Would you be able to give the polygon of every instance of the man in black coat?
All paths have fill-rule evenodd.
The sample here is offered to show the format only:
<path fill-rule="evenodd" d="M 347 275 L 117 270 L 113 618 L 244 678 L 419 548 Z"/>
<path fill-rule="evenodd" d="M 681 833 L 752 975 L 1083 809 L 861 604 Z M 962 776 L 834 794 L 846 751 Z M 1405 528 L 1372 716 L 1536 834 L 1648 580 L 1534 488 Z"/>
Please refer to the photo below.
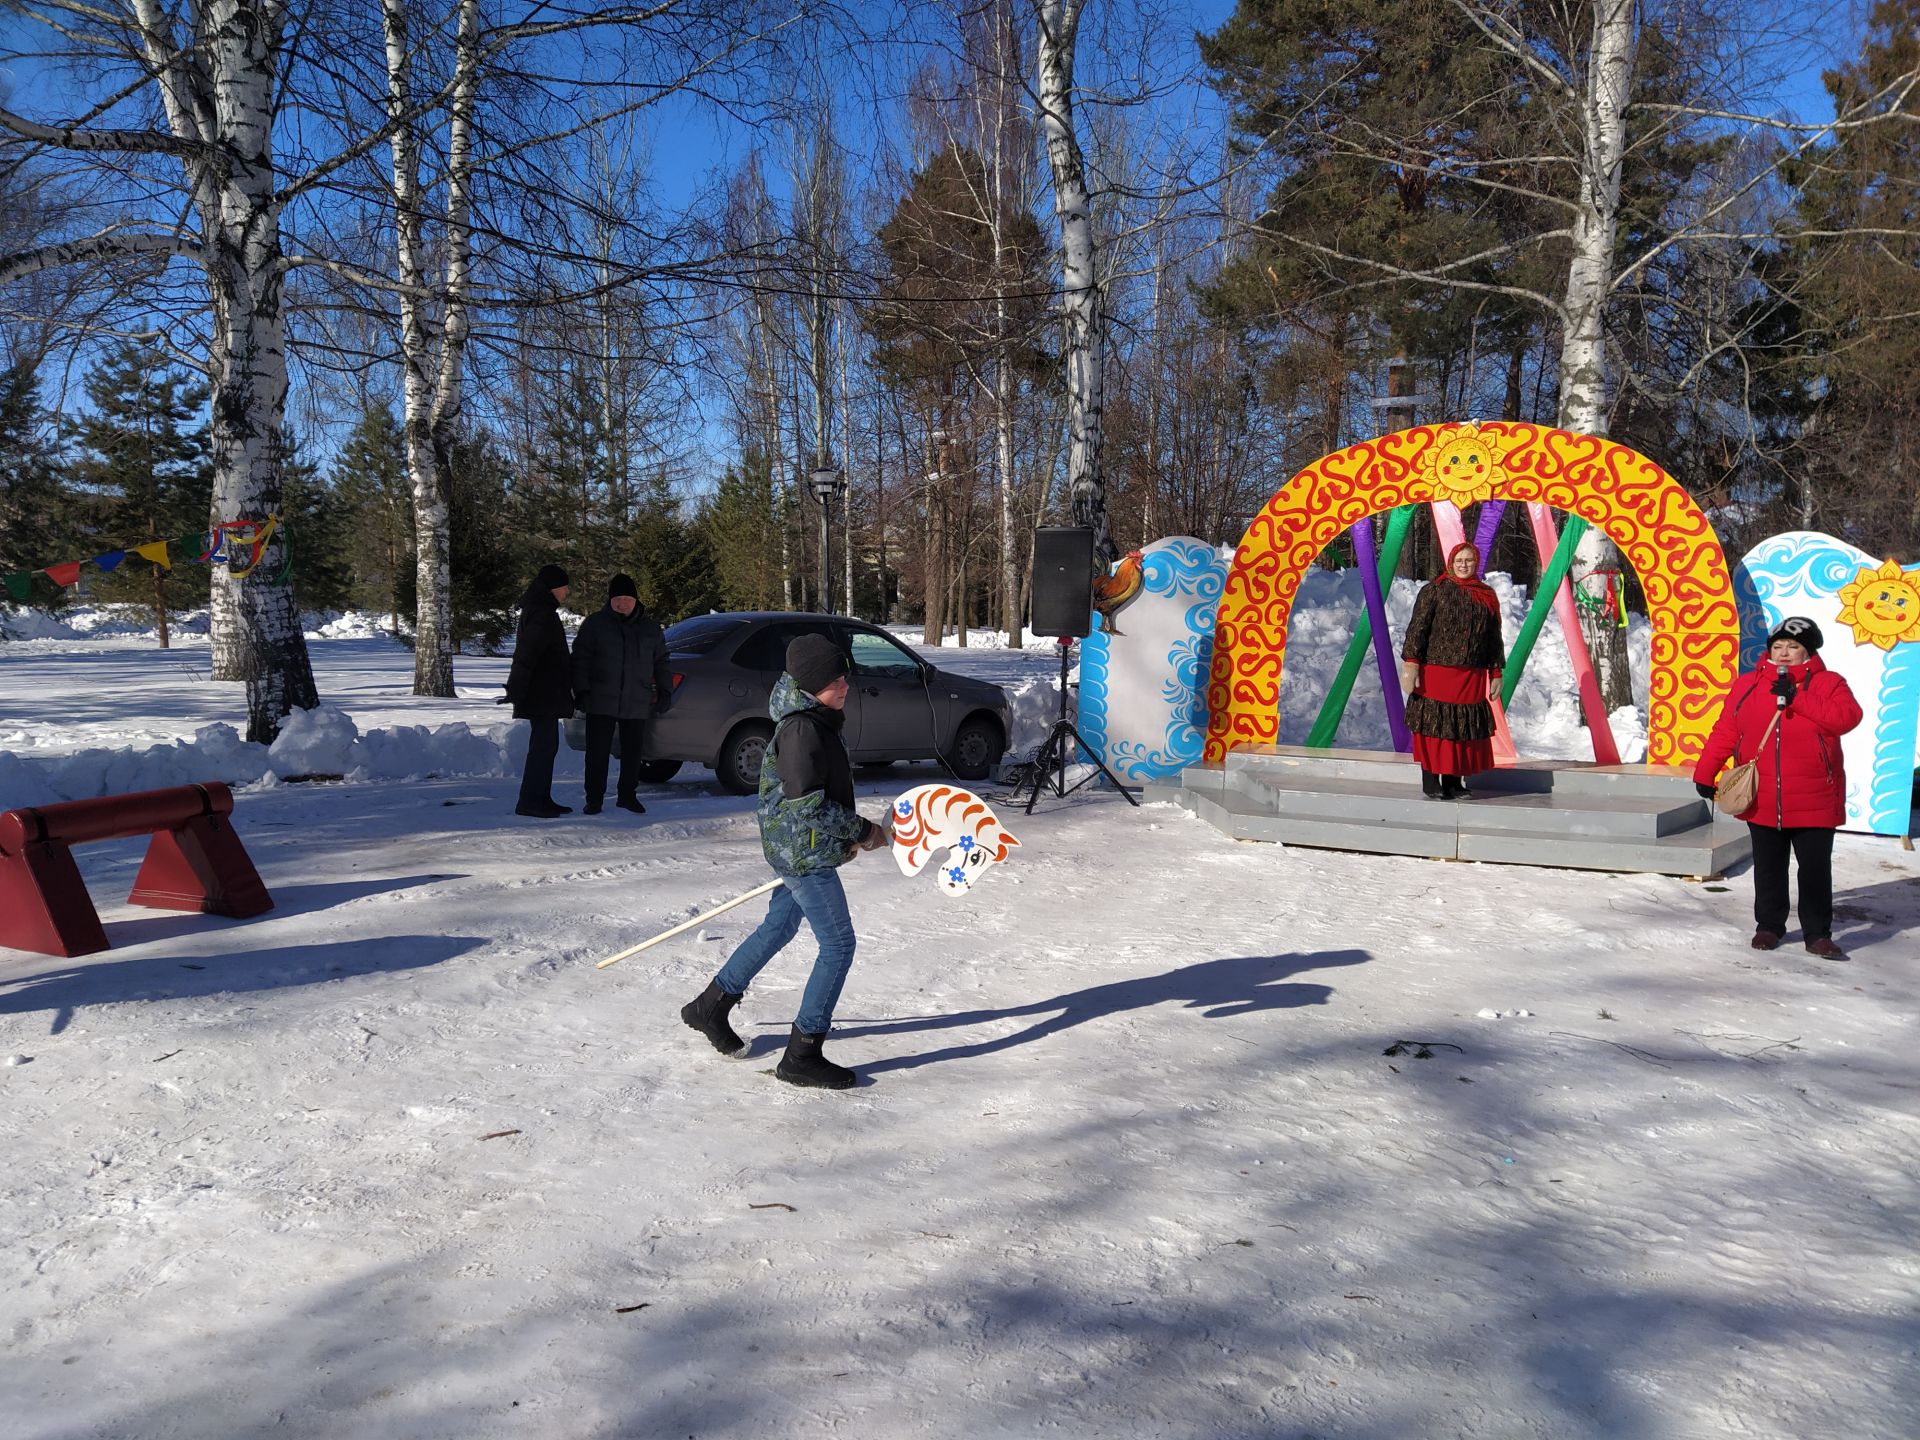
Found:
<path fill-rule="evenodd" d="M 515 813 L 536 818 L 551 818 L 571 813 L 571 807 L 558 804 L 551 795 L 552 774 L 559 743 L 559 723 L 573 714 L 567 638 L 557 611 L 570 592 L 569 577 L 558 564 L 543 565 L 521 600 L 521 614 L 506 689 L 514 717 L 531 721 L 531 736 Z"/>
<path fill-rule="evenodd" d="M 621 757 L 616 806 L 640 815 L 646 811 L 636 794 L 648 721 L 664 712 L 671 700 L 672 686 L 664 632 L 639 604 L 634 579 L 621 573 L 610 581 L 608 605 L 585 619 L 577 634 L 572 652 L 571 676 L 574 699 L 586 718 L 585 813 L 591 816 L 602 812 L 612 741 L 618 729 Z"/>

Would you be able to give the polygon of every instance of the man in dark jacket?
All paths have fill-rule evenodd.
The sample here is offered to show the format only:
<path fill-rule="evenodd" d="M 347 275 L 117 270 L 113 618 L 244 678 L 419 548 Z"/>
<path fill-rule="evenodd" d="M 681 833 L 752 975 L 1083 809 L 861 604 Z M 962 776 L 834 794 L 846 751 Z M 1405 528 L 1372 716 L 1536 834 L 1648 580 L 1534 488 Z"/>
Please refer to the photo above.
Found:
<path fill-rule="evenodd" d="M 648 721 L 664 712 L 671 698 L 672 684 L 663 630 L 638 604 L 635 581 L 623 573 L 610 581 L 608 605 L 584 620 L 574 640 L 571 663 L 572 689 L 577 706 L 585 714 L 585 814 L 601 814 L 614 732 L 618 730 L 621 756 L 616 806 L 640 815 L 646 812 L 636 793 Z"/>
<path fill-rule="evenodd" d="M 854 954 L 855 936 L 837 868 L 860 852 L 888 844 L 887 831 L 855 812 L 850 760 L 842 735 L 850 663 L 846 655 L 825 635 L 805 635 L 788 645 L 785 673 L 774 688 L 769 709 L 778 726 L 763 760 L 759 791 L 759 824 L 765 857 L 784 883 L 774 894 L 766 920 L 733 954 L 703 994 L 681 1009 L 682 1018 L 724 1054 L 740 1054 L 746 1048 L 727 1018 L 757 973 L 795 936 L 804 917 L 821 946 L 776 1076 L 794 1084 L 844 1090 L 855 1084 L 855 1073 L 824 1058 L 822 1047 Z"/>
<path fill-rule="evenodd" d="M 571 813 L 571 807 L 558 804 L 551 795 L 552 771 L 559 744 L 559 723 L 573 714 L 567 638 L 557 610 L 571 592 L 568 576 L 558 564 L 543 565 L 521 600 L 521 614 L 506 689 L 514 717 L 531 721 L 531 732 L 516 813 L 536 818 L 551 818 Z"/>

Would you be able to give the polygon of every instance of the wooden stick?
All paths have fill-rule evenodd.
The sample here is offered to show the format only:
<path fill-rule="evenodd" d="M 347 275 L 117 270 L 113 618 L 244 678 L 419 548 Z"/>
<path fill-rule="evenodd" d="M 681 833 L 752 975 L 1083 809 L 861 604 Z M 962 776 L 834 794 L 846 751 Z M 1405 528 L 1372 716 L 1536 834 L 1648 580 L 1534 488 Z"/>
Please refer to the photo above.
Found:
<path fill-rule="evenodd" d="M 731 899 L 666 931 L 597 963 L 596 968 L 603 969 L 650 947 L 680 934 L 717 915 L 777 888 L 785 882 L 776 879 Z"/>

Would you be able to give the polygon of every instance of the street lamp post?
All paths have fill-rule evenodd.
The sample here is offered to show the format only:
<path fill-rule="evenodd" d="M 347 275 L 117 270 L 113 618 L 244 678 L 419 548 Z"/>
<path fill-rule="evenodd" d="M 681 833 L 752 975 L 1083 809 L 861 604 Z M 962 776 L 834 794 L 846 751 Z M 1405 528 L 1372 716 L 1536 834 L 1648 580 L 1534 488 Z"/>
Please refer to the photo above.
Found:
<path fill-rule="evenodd" d="M 833 504 L 845 489 L 846 482 L 842 472 L 824 461 L 810 472 L 811 490 L 821 505 L 821 581 L 820 592 L 821 608 L 824 613 L 833 613 L 832 592 L 832 574 L 830 554 L 830 522 Z"/>

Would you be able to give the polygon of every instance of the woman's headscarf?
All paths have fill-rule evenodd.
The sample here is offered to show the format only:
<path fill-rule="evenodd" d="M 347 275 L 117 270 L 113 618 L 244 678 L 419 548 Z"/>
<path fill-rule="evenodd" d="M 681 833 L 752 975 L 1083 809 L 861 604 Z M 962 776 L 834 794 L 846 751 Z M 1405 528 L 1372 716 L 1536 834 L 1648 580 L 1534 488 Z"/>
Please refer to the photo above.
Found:
<path fill-rule="evenodd" d="M 1462 542 L 1454 547 L 1449 553 L 1442 578 L 1463 590 L 1477 603 L 1488 609 L 1497 620 L 1501 615 L 1499 599 L 1495 593 L 1479 576 L 1481 556 L 1477 547 L 1470 542 Z M 1453 562 L 1464 550 L 1474 557 L 1474 574 L 1463 580 L 1454 574 Z"/>

